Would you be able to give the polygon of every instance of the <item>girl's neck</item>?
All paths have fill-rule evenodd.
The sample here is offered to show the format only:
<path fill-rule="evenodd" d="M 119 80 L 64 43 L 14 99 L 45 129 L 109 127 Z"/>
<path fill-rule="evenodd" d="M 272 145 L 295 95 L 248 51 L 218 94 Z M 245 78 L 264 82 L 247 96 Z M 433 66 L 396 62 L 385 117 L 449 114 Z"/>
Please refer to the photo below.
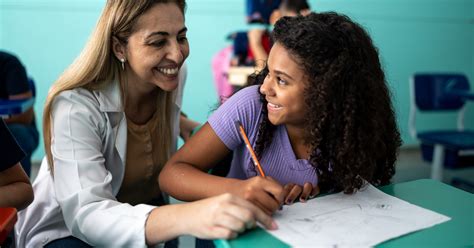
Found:
<path fill-rule="evenodd" d="M 296 157 L 299 159 L 309 159 L 310 153 L 310 145 L 306 143 L 305 138 L 305 131 L 303 127 L 296 127 L 288 125 L 286 125 L 286 127 L 289 139 L 294 152 Z"/>

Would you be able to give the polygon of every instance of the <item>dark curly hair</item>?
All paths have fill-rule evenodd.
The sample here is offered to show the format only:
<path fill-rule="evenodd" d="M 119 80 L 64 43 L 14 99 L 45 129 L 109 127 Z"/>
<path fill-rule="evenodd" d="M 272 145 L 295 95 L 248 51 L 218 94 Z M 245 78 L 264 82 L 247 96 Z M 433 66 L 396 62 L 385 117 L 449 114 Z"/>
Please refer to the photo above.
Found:
<path fill-rule="evenodd" d="M 379 59 L 378 52 L 366 31 L 346 16 L 331 12 L 326 13 L 313 13 L 307 16 L 283 17 L 276 24 L 272 35 L 273 41 L 285 47 L 296 62 L 302 66 L 309 82 L 305 90 L 304 100 L 310 114 L 306 115 L 305 142 L 311 147 L 309 161 L 315 168 L 319 179 L 319 186 L 322 192 L 343 191 L 350 194 L 363 186 L 365 180 L 377 186 L 388 184 L 395 172 L 395 163 L 401 141 L 391 102 L 390 94 Z M 262 108 L 262 117 L 255 147 L 256 152 L 259 157 L 265 148 L 271 141 L 275 128 L 269 121 L 266 108 Z M 262 84 L 268 72 L 267 67 L 254 78 L 256 84 Z M 261 99 L 266 106 L 265 96 L 261 95 Z"/>

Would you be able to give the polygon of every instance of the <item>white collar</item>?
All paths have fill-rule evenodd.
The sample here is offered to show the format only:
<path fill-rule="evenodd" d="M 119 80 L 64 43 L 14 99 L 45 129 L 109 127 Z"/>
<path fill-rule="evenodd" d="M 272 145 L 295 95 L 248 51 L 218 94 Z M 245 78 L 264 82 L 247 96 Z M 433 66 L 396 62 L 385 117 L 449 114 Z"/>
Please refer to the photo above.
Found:
<path fill-rule="evenodd" d="M 118 80 L 114 80 L 110 83 L 107 83 L 104 88 L 102 88 L 98 90 L 94 90 L 94 95 L 95 93 L 97 97 L 99 102 L 99 109 L 104 112 L 123 112 L 122 101 L 122 96 L 120 84 Z"/>

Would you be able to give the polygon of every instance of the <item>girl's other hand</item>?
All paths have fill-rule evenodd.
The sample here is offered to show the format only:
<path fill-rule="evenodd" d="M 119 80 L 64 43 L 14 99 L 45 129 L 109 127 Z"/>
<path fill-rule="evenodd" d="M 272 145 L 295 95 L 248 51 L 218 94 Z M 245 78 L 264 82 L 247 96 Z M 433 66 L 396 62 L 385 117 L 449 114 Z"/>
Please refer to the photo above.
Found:
<path fill-rule="evenodd" d="M 320 190 L 318 185 L 314 186 L 311 183 L 307 182 L 303 186 L 291 183 L 284 186 L 284 194 L 285 204 L 290 205 L 299 197 L 299 201 L 302 202 L 306 202 L 308 198 L 313 198 L 319 194 Z"/>

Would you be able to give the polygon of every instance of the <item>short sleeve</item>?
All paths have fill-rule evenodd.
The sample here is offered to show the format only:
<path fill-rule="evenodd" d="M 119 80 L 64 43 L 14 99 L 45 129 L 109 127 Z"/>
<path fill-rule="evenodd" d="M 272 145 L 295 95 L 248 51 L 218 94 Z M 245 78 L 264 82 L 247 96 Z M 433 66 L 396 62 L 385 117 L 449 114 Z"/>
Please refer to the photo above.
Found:
<path fill-rule="evenodd" d="M 15 139 L 8 129 L 8 128 L 3 120 L 4 119 L 0 119 L 0 149 L 1 153 L 0 166 L 0 171 L 3 171 L 13 166 L 22 160 L 25 155 L 23 151 L 17 143 Z"/>
<path fill-rule="evenodd" d="M 230 98 L 217 110 L 212 114 L 208 121 L 213 130 L 222 141 L 226 145 L 228 149 L 233 150 L 243 142 L 238 131 L 238 129 L 235 123 L 238 121 L 243 125 L 244 129 L 251 140 L 255 135 L 258 127 L 259 117 L 261 112 L 262 104 L 260 100 L 259 89 L 259 85 L 254 86 L 250 86 L 239 91 Z"/>

